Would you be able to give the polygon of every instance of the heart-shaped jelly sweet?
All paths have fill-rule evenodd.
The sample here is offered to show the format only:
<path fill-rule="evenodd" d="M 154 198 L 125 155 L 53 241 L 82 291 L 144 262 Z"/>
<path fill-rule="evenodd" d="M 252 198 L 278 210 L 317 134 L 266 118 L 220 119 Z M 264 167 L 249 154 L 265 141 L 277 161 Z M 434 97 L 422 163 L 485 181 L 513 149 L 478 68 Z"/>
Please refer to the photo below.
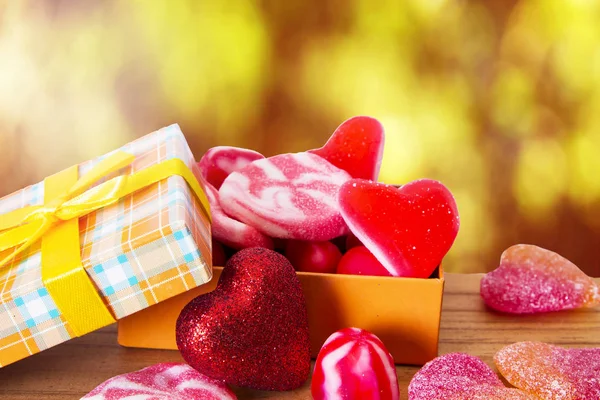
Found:
<path fill-rule="evenodd" d="M 262 390 L 290 390 L 301 386 L 308 377 L 310 365 L 310 346 L 306 305 L 301 286 L 293 267 L 285 257 L 271 250 L 260 248 L 250 248 L 239 251 L 226 263 L 216 290 L 193 299 L 182 311 L 176 323 L 176 341 L 183 358 L 193 367 L 204 375 L 233 385 Z"/>
<path fill-rule="evenodd" d="M 502 253 L 499 267 L 485 275 L 481 280 L 480 291 L 483 300 L 489 307 L 502 312 L 522 314 L 546 312 L 594 306 L 600 303 L 600 289 L 593 279 L 588 276 L 573 263 L 556 253 L 536 246 L 521 244 L 512 246 Z"/>
<path fill-rule="evenodd" d="M 575 400 L 600 399 L 600 348 L 575 348 L 569 349 L 538 342 L 520 342 L 508 346 L 499 351 L 494 358 L 497 368 L 510 384 L 536 395 L 542 400 Z"/>
<path fill-rule="evenodd" d="M 379 183 L 358 179 L 354 179 L 343 184 L 340 190 L 338 200 L 342 215 L 351 231 L 371 252 L 393 276 L 426 278 L 430 276 L 451 247 L 457 235 L 459 227 L 459 217 L 455 201 L 449 190 L 439 182 L 427 179 L 413 181 L 399 188 Z"/>
<path fill-rule="evenodd" d="M 451 353 L 436 358 L 428 363 L 415 374 L 408 387 L 409 400 L 535 400 L 536 397 L 517 389 L 507 388 L 490 367 L 477 357 L 462 353 Z"/>
<path fill-rule="evenodd" d="M 347 172 L 354 178 L 359 178 L 377 181 L 382 161 L 384 145 L 384 130 L 382 125 L 374 118 L 363 116 L 357 116 L 346 121 L 341 124 L 322 148 L 311 150 L 309 152 L 319 155 L 337 167 Z"/>

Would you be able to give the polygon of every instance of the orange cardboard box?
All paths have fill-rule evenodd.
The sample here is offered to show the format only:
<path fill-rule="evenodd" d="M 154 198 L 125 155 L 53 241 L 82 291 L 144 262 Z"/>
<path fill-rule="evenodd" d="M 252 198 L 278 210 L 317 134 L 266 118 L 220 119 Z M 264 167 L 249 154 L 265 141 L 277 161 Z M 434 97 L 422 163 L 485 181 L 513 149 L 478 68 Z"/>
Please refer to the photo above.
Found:
<path fill-rule="evenodd" d="M 297 273 L 303 288 L 307 303 L 312 355 L 314 359 L 329 334 L 346 327 L 358 327 L 372 332 L 382 340 L 398 364 L 422 365 L 437 356 L 444 282 L 443 271 L 441 267 L 428 279 L 380 277 L 309 273 L 301 272 Z M 118 321 L 118 341 L 122 346 L 163 349 L 176 349 L 175 326 L 179 313 L 187 303 L 197 296 L 214 290 L 222 272 L 222 267 L 214 267 L 214 276 L 211 282 L 150 307 Z"/>

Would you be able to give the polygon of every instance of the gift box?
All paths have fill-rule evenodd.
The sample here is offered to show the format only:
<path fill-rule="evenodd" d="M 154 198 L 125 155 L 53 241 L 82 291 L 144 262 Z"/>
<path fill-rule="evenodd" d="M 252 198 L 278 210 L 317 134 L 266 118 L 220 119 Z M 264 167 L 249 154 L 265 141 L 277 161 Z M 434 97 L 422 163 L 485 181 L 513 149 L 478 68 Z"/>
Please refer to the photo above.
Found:
<path fill-rule="evenodd" d="M 105 326 L 129 315 L 210 281 L 212 277 L 210 212 L 207 199 L 194 175 L 199 176 L 192 154 L 178 126 L 172 125 L 143 137 L 99 158 L 72 167 L 0 200 L 0 367 Z"/>
<path fill-rule="evenodd" d="M 312 358 L 316 357 L 325 340 L 335 331 L 348 327 L 357 327 L 371 331 L 383 341 L 397 364 L 423 365 L 437 356 L 444 281 L 441 265 L 429 279 L 327 274 L 297 272 L 307 302 Z M 197 296 L 215 290 L 222 267 L 214 267 L 214 280 L 208 284 L 185 293 L 118 321 L 118 341 L 122 346 L 162 349 L 177 349 L 175 337 L 175 323 L 180 312 L 187 303 Z"/>

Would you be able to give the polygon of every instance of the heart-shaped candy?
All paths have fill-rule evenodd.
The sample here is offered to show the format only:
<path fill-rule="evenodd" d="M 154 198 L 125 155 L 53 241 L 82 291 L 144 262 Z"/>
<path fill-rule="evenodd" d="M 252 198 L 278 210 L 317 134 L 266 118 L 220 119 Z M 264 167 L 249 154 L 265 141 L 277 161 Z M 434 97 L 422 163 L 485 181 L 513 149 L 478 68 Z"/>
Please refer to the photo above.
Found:
<path fill-rule="evenodd" d="M 384 145 L 384 128 L 376 119 L 364 116 L 358 116 L 350 119 L 341 124 L 322 148 L 311 150 L 309 152 L 319 155 L 337 167 L 348 172 L 352 177 L 377 181 L 382 161 Z"/>
<path fill-rule="evenodd" d="M 565 258 L 556 253 L 536 246 L 520 244 L 510 247 L 502 254 L 499 267 L 482 278 L 480 288 L 480 292 L 484 302 L 490 307 L 501 312 L 520 314 L 546 312 L 594 306 L 600 303 L 600 290 L 597 284 L 574 264 Z"/>
<path fill-rule="evenodd" d="M 451 353 L 436 358 L 425 365 L 415 374 L 408 387 L 409 400 L 535 400 L 535 397 L 517 389 L 506 388 L 502 382 L 492 369 L 479 358 L 463 353 Z"/>
<path fill-rule="evenodd" d="M 134 372 L 116 376 L 102 383 L 83 398 L 89 400 L 128 400 L 139 399 L 168 400 L 234 400 L 238 398 L 223 383 L 207 377 L 196 371 L 188 365 L 175 363 L 160 363 Z"/>
<path fill-rule="evenodd" d="M 264 158 L 263 155 L 255 151 L 242 148 L 226 146 L 219 146 L 208 149 L 198 163 L 202 175 L 204 179 L 218 190 L 227 176 L 231 173 L 241 169 L 253 161 Z"/>
<path fill-rule="evenodd" d="M 317 155 L 305 153 L 283 154 L 255 161 L 238 171 L 232 173 L 224 181 L 219 191 L 221 205 L 227 214 L 259 230 L 270 237 L 311 241 L 326 241 L 347 233 L 348 229 L 338 209 L 336 198 L 340 186 L 351 178 L 348 174 Z"/>
<path fill-rule="evenodd" d="M 459 217 L 455 201 L 449 190 L 442 184 L 434 180 L 424 179 L 411 182 L 399 188 L 379 183 L 357 179 L 344 183 L 340 189 L 338 200 L 341 212 L 350 229 L 358 238 L 393 276 L 426 278 L 430 276 L 453 244 L 459 229 Z"/>
<path fill-rule="evenodd" d="M 226 264 L 217 287 L 213 292 L 195 298 L 182 311 L 176 323 L 176 341 L 183 358 L 198 371 L 210 377 L 233 385 L 262 390 L 290 390 L 301 386 L 308 377 L 310 365 L 310 346 L 306 305 L 301 286 L 293 267 L 285 257 L 271 250 L 260 248 L 250 248 L 239 251 Z"/>
<path fill-rule="evenodd" d="M 506 347 L 499 351 L 494 358 L 497 368 L 510 384 L 536 395 L 542 400 L 575 400 L 600 399 L 600 348 L 589 348 L 569 349 L 538 342 L 519 342 Z"/>

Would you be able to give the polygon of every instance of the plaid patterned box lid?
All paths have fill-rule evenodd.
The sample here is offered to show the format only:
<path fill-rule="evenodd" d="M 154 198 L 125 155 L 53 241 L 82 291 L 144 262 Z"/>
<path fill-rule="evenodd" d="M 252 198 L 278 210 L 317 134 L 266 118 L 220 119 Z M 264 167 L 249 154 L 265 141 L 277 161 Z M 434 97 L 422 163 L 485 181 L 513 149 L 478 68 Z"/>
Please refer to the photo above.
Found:
<path fill-rule="evenodd" d="M 172 176 L 121 199 L 116 203 L 79 219 L 82 264 L 114 318 L 119 319 L 210 281 L 212 274 L 210 223 L 197 200 L 181 176 Z M 41 247 L 38 243 L 13 260 L 10 266 L 0 271 L 0 367 L 26 357 L 73 338 L 74 334 L 42 283 L 41 268 Z M 131 174 L 174 157 L 180 159 L 199 177 L 199 172 L 185 138 L 177 125 L 171 125 L 128 144 L 118 149 L 135 155 L 136 159 L 131 165 L 107 177 L 103 181 L 118 175 Z M 44 197 L 44 183 L 40 182 L 0 199 L 0 215 L 30 205 L 41 205 Z M 80 176 L 110 154 L 83 163 L 78 166 Z"/>

